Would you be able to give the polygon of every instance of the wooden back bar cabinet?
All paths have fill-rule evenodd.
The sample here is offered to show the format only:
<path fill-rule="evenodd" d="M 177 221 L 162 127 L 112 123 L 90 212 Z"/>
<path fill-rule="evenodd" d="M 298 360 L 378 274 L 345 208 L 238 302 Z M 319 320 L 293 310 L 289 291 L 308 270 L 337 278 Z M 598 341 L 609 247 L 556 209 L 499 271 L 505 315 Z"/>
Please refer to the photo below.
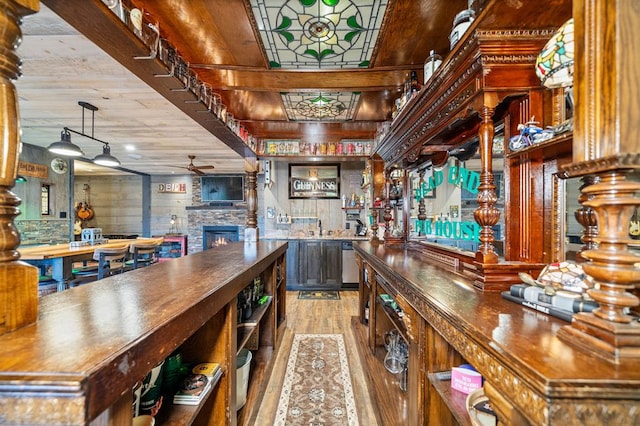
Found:
<path fill-rule="evenodd" d="M 627 360 L 617 364 L 596 358 L 558 338 L 557 333 L 566 322 L 507 301 L 496 292 L 479 292 L 474 289 L 472 281 L 443 267 L 441 263 L 427 259 L 411 247 L 393 247 L 367 242 L 354 244 L 360 266 L 360 315 L 363 321 L 354 325 L 357 329 L 366 329 L 365 333 L 355 333 L 366 338 L 360 346 L 361 350 L 371 352 L 375 360 L 369 365 L 373 381 L 389 379 L 382 365 L 383 337 L 390 329 L 397 329 L 409 345 L 408 382 L 406 396 L 398 387 L 384 398 L 382 392 L 375 393 L 385 424 L 428 424 L 432 425 L 471 424 L 465 408 L 465 394 L 451 391 L 451 384 L 446 372 L 466 362 L 472 365 L 485 377 L 484 390 L 503 425 L 599 425 L 610 424 L 629 425 L 640 424 L 640 371 L 636 360 Z M 380 302 L 380 293 L 390 295 L 404 312 L 402 319 L 396 318 Z M 368 305 L 368 321 L 363 320 Z M 405 401 L 407 408 L 400 404 L 399 400 Z"/>
<path fill-rule="evenodd" d="M 247 405 L 236 415 L 236 359 L 239 346 L 245 342 L 237 329 L 237 295 L 257 277 L 261 278 L 265 291 L 270 298 L 257 321 L 259 328 L 259 348 L 254 354 L 254 377 L 267 377 L 277 350 L 280 333 L 285 324 L 286 242 L 249 242 L 230 244 L 115 276 L 42 298 L 38 322 L 2 336 L 0 348 L 0 424 L 80 425 L 85 424 L 130 424 L 132 417 L 132 389 L 147 373 L 175 350 L 179 348 L 186 363 L 217 362 L 222 366 L 223 376 L 209 398 L 196 407 L 173 405 L 165 396 L 162 424 L 252 424 L 266 383 L 250 383 Z"/>

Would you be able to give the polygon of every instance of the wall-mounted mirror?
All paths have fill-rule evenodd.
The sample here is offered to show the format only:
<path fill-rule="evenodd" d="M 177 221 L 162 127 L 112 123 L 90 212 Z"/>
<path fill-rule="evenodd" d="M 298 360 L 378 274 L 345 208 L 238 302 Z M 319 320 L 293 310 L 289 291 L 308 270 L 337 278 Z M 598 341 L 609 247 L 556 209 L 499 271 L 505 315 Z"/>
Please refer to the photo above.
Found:
<path fill-rule="evenodd" d="M 411 171 L 409 175 L 411 202 L 409 213 L 409 240 L 433 242 L 474 252 L 478 250 L 480 226 L 474 220 L 474 212 L 478 207 L 477 197 L 480 180 L 481 165 L 477 140 L 470 141 L 462 146 L 471 148 L 469 150 L 451 151 L 450 159 L 441 167 L 428 166 Z M 500 221 L 494 228 L 495 245 L 496 252 L 502 257 L 504 244 L 504 185 L 503 172 L 504 168 L 503 149 L 504 132 L 502 123 L 496 126 L 496 135 L 494 139 L 494 153 L 492 165 L 498 200 L 495 206 L 501 211 Z M 419 220 L 421 207 L 427 219 Z"/>

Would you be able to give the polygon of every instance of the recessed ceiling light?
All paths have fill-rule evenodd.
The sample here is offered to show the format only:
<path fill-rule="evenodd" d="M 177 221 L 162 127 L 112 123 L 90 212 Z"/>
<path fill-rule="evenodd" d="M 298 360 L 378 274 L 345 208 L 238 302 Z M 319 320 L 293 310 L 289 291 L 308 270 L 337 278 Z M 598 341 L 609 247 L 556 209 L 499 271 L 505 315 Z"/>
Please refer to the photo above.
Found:
<path fill-rule="evenodd" d="M 127 156 L 132 159 L 136 159 L 137 160 L 143 158 L 143 156 L 139 154 L 128 154 Z"/>
<path fill-rule="evenodd" d="M 128 144 L 126 145 L 125 146 L 126 151 L 135 151 L 135 149 L 136 149 L 134 145 Z"/>

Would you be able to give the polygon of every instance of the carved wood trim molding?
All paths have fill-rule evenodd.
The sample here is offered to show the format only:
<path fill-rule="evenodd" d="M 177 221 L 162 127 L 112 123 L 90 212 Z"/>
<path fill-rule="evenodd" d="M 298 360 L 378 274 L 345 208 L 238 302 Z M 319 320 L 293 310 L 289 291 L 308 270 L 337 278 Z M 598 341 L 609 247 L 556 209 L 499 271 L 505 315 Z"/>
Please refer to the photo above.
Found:
<path fill-rule="evenodd" d="M 564 165 L 561 168 L 562 171 L 560 175 L 563 178 L 569 178 L 580 177 L 601 172 L 608 171 L 626 169 L 640 169 L 640 152 L 629 152 L 611 156 Z"/>
<path fill-rule="evenodd" d="M 513 374 L 509 368 L 500 363 L 489 353 L 446 320 L 438 313 L 432 309 L 423 311 L 426 321 L 470 363 L 482 374 L 485 379 L 489 382 L 504 395 L 510 395 L 515 396 L 515 401 L 509 400 L 524 413 L 533 424 L 548 424 L 545 414 L 547 410 L 547 404 L 544 398 L 532 389 L 529 384 L 522 380 L 522 376 Z"/>

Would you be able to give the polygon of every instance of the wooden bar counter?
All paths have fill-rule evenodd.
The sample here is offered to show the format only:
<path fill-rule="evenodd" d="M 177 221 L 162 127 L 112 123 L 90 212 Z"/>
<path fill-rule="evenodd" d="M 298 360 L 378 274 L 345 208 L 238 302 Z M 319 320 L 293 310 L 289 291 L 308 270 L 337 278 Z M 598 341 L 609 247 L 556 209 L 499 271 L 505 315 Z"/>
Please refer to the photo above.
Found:
<path fill-rule="evenodd" d="M 369 304 L 369 319 L 353 324 L 364 342 L 361 346 L 370 365 L 370 381 L 377 382 L 379 375 L 386 373 L 374 356 L 380 350 L 385 332 L 396 327 L 409 343 L 408 386 L 405 402 L 409 405 L 407 424 L 471 424 L 466 413 L 463 394 L 455 395 L 445 374 L 439 374 L 463 363 L 470 363 L 485 377 L 484 389 L 502 425 L 567 425 L 640 424 L 640 365 L 634 360 L 613 363 L 570 345 L 556 336 L 558 330 L 568 323 L 502 299 L 500 293 L 484 293 L 476 290 L 468 279 L 447 270 L 443 263 L 430 262 L 409 246 L 392 247 L 379 244 L 361 242 L 354 245 L 360 266 L 361 317 L 364 318 L 365 306 Z M 390 320 L 378 297 L 380 293 L 390 294 L 405 313 L 399 325 Z M 392 412 L 387 418 L 402 415 L 403 407 L 393 407 L 393 397 L 378 401 L 380 408 Z"/>
<path fill-rule="evenodd" d="M 237 294 L 256 278 L 260 276 L 270 300 L 260 320 L 260 350 L 254 356 L 263 368 L 270 368 L 270 360 L 276 352 L 279 333 L 285 323 L 284 298 L 287 242 L 234 243 L 112 277 L 41 298 L 38 322 L 0 337 L 0 424 L 130 424 L 132 420 L 132 388 L 156 365 L 179 347 L 186 362 L 209 361 L 222 363 L 223 376 L 207 401 L 196 407 L 182 406 L 167 407 L 168 415 L 163 424 L 188 424 L 192 422 L 214 424 L 237 424 L 235 401 L 236 397 L 237 311 Z M 250 388 L 249 401 L 237 417 L 249 419 L 259 403 L 250 399 L 262 391 Z M 171 404 L 166 397 L 163 405 Z"/>

